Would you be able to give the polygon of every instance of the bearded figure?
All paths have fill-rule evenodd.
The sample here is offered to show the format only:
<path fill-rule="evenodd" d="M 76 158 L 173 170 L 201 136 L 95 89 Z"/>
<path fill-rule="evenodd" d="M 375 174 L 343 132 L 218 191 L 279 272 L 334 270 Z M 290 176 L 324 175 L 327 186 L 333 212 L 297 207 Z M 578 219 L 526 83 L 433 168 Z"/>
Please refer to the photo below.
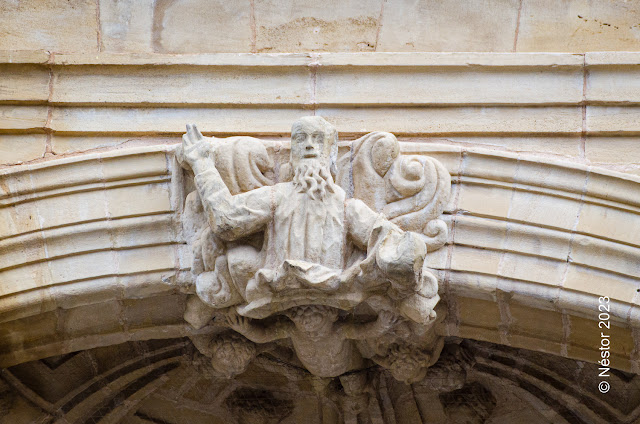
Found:
<path fill-rule="evenodd" d="M 439 299 L 437 279 L 424 264 L 426 253 L 440 247 L 446 239 L 446 225 L 437 218 L 449 198 L 450 176 L 436 160 L 423 158 L 408 162 L 400 157 L 397 139 L 390 133 L 372 133 L 352 143 L 351 156 L 338 162 L 338 139 L 336 129 L 320 116 L 299 118 L 292 126 L 290 161 L 280 166 L 280 183 L 273 184 L 273 161 L 262 141 L 250 137 L 204 138 L 195 126 L 190 124 L 176 155 L 182 165 L 193 172 L 196 190 L 187 196 L 183 220 L 185 237 L 194 250 L 193 267 L 196 295 L 189 299 L 185 318 L 194 328 L 208 325 L 217 310 L 229 308 L 242 317 L 260 319 L 305 305 L 321 305 L 349 312 L 365 301 L 376 311 L 390 311 L 409 320 L 429 326 L 436 318 L 434 308 Z M 362 167 L 359 177 L 352 175 L 351 165 Z"/>

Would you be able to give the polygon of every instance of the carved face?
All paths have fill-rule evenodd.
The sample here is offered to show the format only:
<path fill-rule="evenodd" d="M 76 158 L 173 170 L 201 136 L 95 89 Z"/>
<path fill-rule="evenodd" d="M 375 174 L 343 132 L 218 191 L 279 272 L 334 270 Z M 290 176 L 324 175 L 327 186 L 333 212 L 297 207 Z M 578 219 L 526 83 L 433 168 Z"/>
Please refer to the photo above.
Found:
<path fill-rule="evenodd" d="M 291 319 L 299 330 L 305 332 L 318 332 L 322 330 L 329 330 L 332 325 L 338 318 L 338 312 L 336 309 L 319 305 L 310 305 L 308 306 L 302 306 L 294 309 L 288 314 Z"/>
<path fill-rule="evenodd" d="M 428 355 L 413 349 L 407 346 L 403 346 L 395 345 L 391 350 L 390 355 L 392 362 L 390 368 L 392 374 L 397 380 L 411 383 L 422 380 L 426 375 L 426 368 L 425 366 L 428 361 Z"/>
<path fill-rule="evenodd" d="M 304 117 L 294 122 L 291 135 L 291 164 L 295 168 L 302 163 L 310 161 L 320 161 L 323 166 L 329 167 L 337 154 L 337 133 L 334 127 L 321 117 L 317 116 Z"/>
<path fill-rule="evenodd" d="M 421 364 L 411 358 L 403 358 L 394 362 L 391 368 L 391 372 L 394 378 L 400 381 L 411 383 L 412 382 L 419 381 L 426 376 L 426 368 Z"/>

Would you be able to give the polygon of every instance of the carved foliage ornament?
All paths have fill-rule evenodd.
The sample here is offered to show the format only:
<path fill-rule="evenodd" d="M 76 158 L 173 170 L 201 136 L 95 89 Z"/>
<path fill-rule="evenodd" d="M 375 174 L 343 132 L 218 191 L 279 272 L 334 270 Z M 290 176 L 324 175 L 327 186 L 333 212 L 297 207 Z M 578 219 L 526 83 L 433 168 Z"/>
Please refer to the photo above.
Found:
<path fill-rule="evenodd" d="M 244 371 L 258 350 L 248 346 L 257 344 L 262 352 L 270 344 L 292 346 L 301 365 L 317 377 L 335 377 L 363 368 L 370 360 L 390 370 L 397 379 L 410 382 L 422 379 L 442 348 L 442 338 L 435 335 L 436 307 L 439 300 L 437 278 L 425 264 L 425 255 L 443 246 L 447 238 L 447 225 L 439 218 L 450 196 L 450 175 L 438 161 L 430 157 L 401 155 L 399 143 L 393 134 L 376 131 L 350 143 L 350 151 L 338 159 L 337 130 L 320 116 L 299 118 L 292 126 L 290 161 L 280 167 L 279 183 L 273 183 L 274 163 L 262 141 L 251 137 L 206 138 L 191 124 L 175 154 L 182 166 L 193 172 L 196 190 L 187 195 L 182 220 L 184 237 L 192 249 L 195 295 L 189 299 L 184 319 L 205 335 L 194 336 L 194 344 L 208 358 L 221 376 L 230 377 Z M 225 326 L 242 335 L 242 339 L 211 323 L 214 316 L 221 317 Z"/>

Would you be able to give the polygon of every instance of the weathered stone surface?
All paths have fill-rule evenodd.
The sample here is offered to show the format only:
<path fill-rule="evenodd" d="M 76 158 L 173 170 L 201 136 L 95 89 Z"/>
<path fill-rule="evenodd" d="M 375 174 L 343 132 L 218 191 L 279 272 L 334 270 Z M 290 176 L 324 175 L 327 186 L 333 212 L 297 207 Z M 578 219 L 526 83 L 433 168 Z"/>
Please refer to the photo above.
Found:
<path fill-rule="evenodd" d="M 153 51 L 161 53 L 197 53 L 220 52 L 251 52 L 251 29 L 250 24 L 251 6 L 248 0 L 230 2 L 222 0 L 209 1 L 205 2 L 198 0 L 180 0 L 176 1 L 162 0 L 154 3 L 153 24 Z"/>
<path fill-rule="evenodd" d="M 505 0 L 490 2 L 475 0 L 462 4 L 456 1 L 418 2 L 399 0 L 384 3 L 380 33 L 376 51 L 512 51 L 518 16 L 518 2 L 514 0 Z M 478 13 L 478 9 L 482 9 L 482 13 Z"/>
<path fill-rule="evenodd" d="M 0 101 L 28 102 L 45 101 L 49 98 L 49 82 L 51 77 L 49 71 L 46 67 L 37 65 L 12 65 L 0 65 L 0 72 L 4 76 L 0 82 Z"/>
<path fill-rule="evenodd" d="M 636 137 L 590 137 L 586 139 L 585 149 L 586 157 L 593 163 L 601 164 L 612 163 L 619 164 L 640 163 L 640 139 Z"/>
<path fill-rule="evenodd" d="M 132 66 L 124 69 L 116 66 L 105 66 L 97 69 L 93 66 L 78 66 L 56 70 L 51 101 L 63 104 L 85 103 L 94 104 L 175 104 L 186 105 L 190 104 L 203 105 L 262 104 L 307 104 L 311 101 L 310 96 L 312 82 L 305 67 L 280 67 L 276 66 L 267 68 L 247 66 L 185 67 L 180 66 L 152 68 L 141 66 Z M 283 85 L 288 86 L 286 91 L 281 90 Z"/>
<path fill-rule="evenodd" d="M 153 51 L 154 8 L 155 2 L 151 0 L 100 0 L 98 4 L 100 9 L 100 21 L 101 41 L 100 50 L 108 52 L 133 52 L 140 53 Z"/>
<path fill-rule="evenodd" d="M 3 164 L 15 164 L 41 158 L 45 155 L 47 136 L 44 134 L 28 134 L 26 135 L 0 135 L 0 162 Z"/>
<path fill-rule="evenodd" d="M 333 0 L 321 3 L 308 0 L 303 1 L 257 0 L 255 4 L 255 47 L 257 52 L 348 51 L 346 52 L 375 51 L 381 4 L 381 0 L 347 1 Z"/>
<path fill-rule="evenodd" d="M 640 39 L 637 23 L 640 18 L 640 10 L 637 3 L 621 1 L 605 2 L 593 2 L 585 0 L 577 0 L 566 2 L 558 2 L 551 0 L 523 0 L 520 15 L 520 22 L 516 51 L 542 51 L 575 52 L 621 50 L 637 50 Z"/>
<path fill-rule="evenodd" d="M 16 1 L 3 2 L 0 6 L 0 49 L 15 50 L 47 50 L 59 52 L 97 52 L 97 37 L 96 0 L 81 0 L 70 2 L 54 0 L 47 0 L 34 3 L 27 3 Z"/>
<path fill-rule="evenodd" d="M 374 62 L 369 66 L 364 66 L 356 73 L 350 68 L 339 67 L 334 68 L 321 66 L 317 71 L 316 102 L 331 104 L 352 104 L 356 103 L 380 105 L 479 104 L 527 104 L 572 103 L 581 102 L 583 94 L 583 75 L 580 67 L 566 67 L 539 72 L 541 68 L 522 68 L 520 72 L 506 71 L 500 67 L 492 68 L 488 66 L 473 68 L 474 61 L 469 59 L 465 66 L 438 67 L 417 69 L 413 67 L 403 68 L 399 66 L 391 71 L 382 67 L 376 67 Z M 401 61 L 402 55 L 393 55 Z M 321 57 L 320 63 L 324 64 Z"/>

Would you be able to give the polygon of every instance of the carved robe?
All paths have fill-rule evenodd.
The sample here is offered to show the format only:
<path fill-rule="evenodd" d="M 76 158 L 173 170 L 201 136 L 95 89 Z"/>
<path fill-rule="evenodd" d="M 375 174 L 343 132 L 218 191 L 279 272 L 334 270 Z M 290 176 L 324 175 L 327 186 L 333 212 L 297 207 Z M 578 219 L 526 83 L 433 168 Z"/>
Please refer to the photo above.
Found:
<path fill-rule="evenodd" d="M 211 228 L 216 237 L 231 242 L 264 230 L 264 243 L 255 260 L 256 268 L 242 276 L 232 276 L 236 287 L 248 302 L 270 291 L 277 291 L 313 288 L 324 291 L 337 291 L 343 286 L 351 284 L 360 271 L 359 267 L 348 269 L 353 261 L 351 244 L 368 255 L 369 280 L 375 280 L 376 273 L 370 269 L 392 270 L 394 275 L 414 279 L 422 264 L 426 251 L 425 244 L 415 234 L 403 231 L 357 199 L 347 199 L 344 190 L 335 184 L 333 192 L 327 191 L 323 200 L 314 200 L 305 193 L 298 192 L 291 182 L 267 186 L 236 195 L 231 194 L 214 166 L 196 175 L 195 182 Z M 241 253 L 245 258 L 250 254 L 245 250 Z M 403 262 L 403 258 L 411 258 L 408 263 Z M 385 251 L 385 240 L 389 246 Z"/>

